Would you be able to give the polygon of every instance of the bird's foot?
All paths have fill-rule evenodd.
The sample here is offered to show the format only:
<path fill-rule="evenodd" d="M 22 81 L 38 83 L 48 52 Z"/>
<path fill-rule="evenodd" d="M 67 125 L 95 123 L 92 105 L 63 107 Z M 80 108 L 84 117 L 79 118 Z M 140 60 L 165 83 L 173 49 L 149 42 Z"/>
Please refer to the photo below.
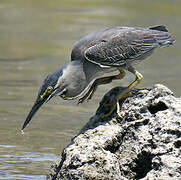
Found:
<path fill-rule="evenodd" d="M 121 102 L 127 98 L 128 97 L 132 96 L 134 95 L 130 92 L 123 94 L 121 94 L 117 102 L 117 113 L 120 118 L 123 118 L 123 116 L 121 112 L 121 109 L 119 101 L 120 102 Z"/>
<path fill-rule="evenodd" d="M 109 117 L 111 114 L 112 116 L 112 114 L 117 108 L 117 112 L 116 110 L 118 116 L 121 118 L 123 118 L 123 114 L 122 116 L 121 111 L 120 103 L 124 102 L 122 101 L 124 100 L 128 97 L 133 96 L 133 94 L 131 92 L 125 93 L 124 92 L 122 93 L 118 96 L 117 97 L 118 99 L 111 103 L 104 104 L 102 105 L 104 109 L 105 108 L 109 107 L 112 109 L 108 112 L 110 113 L 105 114 L 102 116 L 101 117 L 102 119 L 105 118 Z"/>
<path fill-rule="evenodd" d="M 117 101 L 117 115 L 121 118 L 123 118 L 123 114 L 122 116 L 121 111 L 119 101 Z"/>

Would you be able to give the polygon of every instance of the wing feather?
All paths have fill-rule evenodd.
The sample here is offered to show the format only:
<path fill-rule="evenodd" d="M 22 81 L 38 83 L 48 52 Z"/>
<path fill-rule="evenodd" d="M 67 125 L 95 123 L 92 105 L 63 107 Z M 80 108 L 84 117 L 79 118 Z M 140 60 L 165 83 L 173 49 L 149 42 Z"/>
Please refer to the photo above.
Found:
<path fill-rule="evenodd" d="M 102 42 L 93 46 L 89 48 L 85 51 L 84 55 L 86 59 L 94 63 L 106 66 L 122 66 L 129 62 L 133 61 L 135 59 L 139 59 L 139 56 L 141 59 L 141 55 L 151 51 L 158 46 L 158 44 L 154 38 L 150 38 L 146 37 L 146 38 L 132 40 L 131 42 L 124 42 L 124 41 L 120 39 L 120 41 L 113 39 L 111 41 L 107 42 Z"/>
<path fill-rule="evenodd" d="M 85 52 L 84 55 L 86 59 L 94 63 L 105 66 L 122 66 L 128 63 L 129 62 L 130 64 L 133 60 L 138 59 L 138 60 L 143 58 L 145 54 L 149 54 L 149 52 L 152 52 L 154 48 L 158 47 L 158 44 L 156 40 L 153 35 L 148 33 L 142 34 L 135 33 L 135 35 L 132 31 L 131 33 L 120 34 L 107 42 L 102 42 L 93 46 L 88 48 Z M 133 39 L 130 37 L 132 35 Z"/>
<path fill-rule="evenodd" d="M 164 26 L 156 26 L 149 28 L 143 28 L 121 27 L 116 27 L 110 28 L 100 31 L 93 33 L 84 37 L 74 45 L 71 56 L 71 61 L 78 60 L 83 60 L 81 61 L 87 60 L 92 62 L 101 66 L 123 66 L 128 63 L 137 62 L 149 56 L 153 51 L 153 50 L 159 46 L 162 47 L 166 47 L 172 45 L 175 39 L 172 39 L 170 34 Z"/>

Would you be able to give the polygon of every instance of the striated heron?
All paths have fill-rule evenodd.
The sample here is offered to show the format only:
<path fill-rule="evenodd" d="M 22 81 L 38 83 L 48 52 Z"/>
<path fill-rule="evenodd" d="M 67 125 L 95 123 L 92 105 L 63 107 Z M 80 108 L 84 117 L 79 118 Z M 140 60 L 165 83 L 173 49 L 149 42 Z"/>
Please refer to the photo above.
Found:
<path fill-rule="evenodd" d="M 99 31 L 88 35 L 79 40 L 73 47 L 71 55 L 71 60 L 68 64 L 49 74 L 45 79 L 40 87 L 37 98 L 23 125 L 22 130 L 27 126 L 35 113 L 44 103 L 49 101 L 53 96 L 57 95 L 66 100 L 79 98 L 78 103 L 81 103 L 91 98 L 99 85 L 110 83 L 112 80 L 121 79 L 125 76 L 125 69 L 135 75 L 136 79 L 126 88 L 121 93 L 117 98 L 117 102 L 132 90 L 136 85 L 140 83 L 143 77 L 133 66 L 137 63 L 150 56 L 157 47 L 167 47 L 173 44 L 174 41 L 165 26 L 156 26 L 154 27 L 146 28 L 124 27 L 114 27 Z"/>

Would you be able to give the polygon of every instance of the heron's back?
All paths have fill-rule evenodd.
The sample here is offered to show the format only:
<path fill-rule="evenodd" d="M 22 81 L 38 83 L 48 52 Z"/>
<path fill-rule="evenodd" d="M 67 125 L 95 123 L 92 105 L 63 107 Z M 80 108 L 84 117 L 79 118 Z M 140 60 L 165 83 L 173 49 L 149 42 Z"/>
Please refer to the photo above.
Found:
<path fill-rule="evenodd" d="M 125 64 L 126 60 L 131 62 L 134 59 L 143 59 L 150 55 L 156 47 L 164 47 L 172 45 L 174 41 L 171 37 L 170 33 L 166 30 L 165 26 L 155 26 L 157 27 L 145 28 L 123 27 L 114 27 L 99 31 L 88 35 L 79 40 L 74 46 L 72 51 L 71 58 L 73 60 L 84 60 L 86 59 L 91 61 L 94 63 L 107 66 L 114 65 L 112 66 L 117 66 Z"/>

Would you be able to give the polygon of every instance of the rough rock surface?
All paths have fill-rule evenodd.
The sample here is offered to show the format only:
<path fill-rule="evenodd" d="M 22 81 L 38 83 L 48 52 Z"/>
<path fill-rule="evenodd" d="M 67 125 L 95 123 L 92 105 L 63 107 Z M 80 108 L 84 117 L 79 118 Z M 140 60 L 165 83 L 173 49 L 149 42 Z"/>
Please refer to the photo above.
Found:
<path fill-rule="evenodd" d="M 111 116 L 104 118 L 104 114 L 110 111 L 111 106 L 105 106 L 104 103 L 109 103 L 114 102 L 118 92 L 123 90 L 120 86 L 113 89 L 105 95 L 96 113 L 79 133 L 63 151 L 61 157 L 61 161 L 52 168 L 52 173 L 47 177 L 50 179 L 77 180 L 82 179 L 93 180 L 112 180 L 147 179 L 151 180 L 156 179 L 173 179 L 171 180 L 181 179 L 181 99 L 175 97 L 173 93 L 165 86 L 157 84 L 152 88 L 141 89 L 132 91 L 133 96 L 125 99 L 124 101 L 120 102 L 121 108 L 121 114 L 122 118 L 118 117 L 117 113 L 113 112 Z"/>

